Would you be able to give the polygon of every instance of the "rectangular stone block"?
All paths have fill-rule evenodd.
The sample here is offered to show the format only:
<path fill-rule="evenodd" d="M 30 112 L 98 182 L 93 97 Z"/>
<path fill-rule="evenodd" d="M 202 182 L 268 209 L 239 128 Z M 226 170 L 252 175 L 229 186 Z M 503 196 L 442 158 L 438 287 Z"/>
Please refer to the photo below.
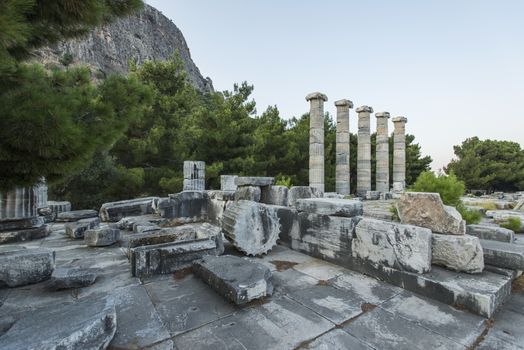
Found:
<path fill-rule="evenodd" d="M 432 233 L 432 264 L 440 265 L 452 270 L 470 273 L 482 273 L 484 266 L 483 252 L 478 237 L 467 235 L 445 235 Z"/>
<path fill-rule="evenodd" d="M 235 197 L 234 197 L 236 201 L 241 200 L 246 200 L 251 201 L 260 202 L 261 198 L 261 188 L 257 186 L 242 186 L 237 188 L 235 192 Z"/>
<path fill-rule="evenodd" d="M 261 197 L 260 201 L 266 204 L 282 206 L 287 206 L 288 202 L 288 188 L 285 186 L 264 186 L 261 190 Z"/>
<path fill-rule="evenodd" d="M 202 221 L 205 215 L 205 209 L 206 201 L 204 197 L 204 192 L 198 191 L 184 191 L 170 196 L 169 198 L 163 198 L 158 202 L 157 210 L 160 215 L 165 218 L 171 219 L 175 222 L 184 223 Z"/>
<path fill-rule="evenodd" d="M 399 270 L 420 273 L 428 273 L 431 269 L 431 259 L 432 255 L 431 244 L 431 230 L 415 226 L 399 224 L 372 219 L 364 218 L 357 225 L 355 231 L 355 237 L 352 241 L 352 257 L 371 262 L 373 265 L 384 265 Z"/>
<path fill-rule="evenodd" d="M 65 224 L 65 228 L 66 234 L 70 237 L 75 239 L 84 238 L 84 234 L 87 230 L 95 228 L 99 226 L 100 222 L 100 218 L 90 218 L 88 219 L 82 219 L 75 222 Z"/>
<path fill-rule="evenodd" d="M 109 222 L 116 222 L 120 220 L 125 217 L 132 216 L 137 216 L 150 214 L 154 213 L 153 212 L 154 201 L 158 201 L 159 197 L 149 197 L 145 198 L 141 198 L 105 203 L 101 207 L 99 215 L 102 221 Z"/>
<path fill-rule="evenodd" d="M 312 198 L 310 199 L 303 199 L 297 200 L 297 209 L 304 212 L 322 215 L 326 215 L 348 217 L 360 216 L 363 212 L 363 207 L 361 202 L 357 200 L 331 199 L 332 198 Z"/>
<path fill-rule="evenodd" d="M 510 243 L 500 242 L 488 240 L 480 240 L 483 250 L 485 263 L 495 266 L 505 268 L 516 270 L 524 270 L 524 246 Z"/>
<path fill-rule="evenodd" d="M 205 179 L 184 179 L 183 182 L 183 190 L 186 191 L 204 191 L 205 189 Z"/>
<path fill-rule="evenodd" d="M 475 224 L 467 225 L 466 232 L 468 235 L 472 235 L 484 240 L 491 240 L 511 243 L 515 241 L 515 236 L 513 231 L 502 227 L 487 225 Z"/>
<path fill-rule="evenodd" d="M 188 180 L 199 179 L 205 179 L 205 162 L 201 161 L 184 161 L 183 167 L 183 171 L 184 179 L 190 179 Z"/>
<path fill-rule="evenodd" d="M 221 190 L 224 191 L 236 191 L 237 187 L 236 183 L 235 185 L 235 179 L 239 176 L 235 175 L 222 175 L 220 176 L 221 182 Z"/>
<path fill-rule="evenodd" d="M 236 177 L 234 181 L 236 186 L 268 186 L 274 184 L 274 177 Z"/>

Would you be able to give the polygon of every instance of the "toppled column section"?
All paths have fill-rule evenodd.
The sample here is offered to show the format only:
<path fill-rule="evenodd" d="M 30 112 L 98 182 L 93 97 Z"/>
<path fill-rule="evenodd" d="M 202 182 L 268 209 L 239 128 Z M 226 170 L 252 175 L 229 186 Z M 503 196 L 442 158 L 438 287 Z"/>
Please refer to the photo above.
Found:
<path fill-rule="evenodd" d="M 336 143 L 336 193 L 343 195 L 350 195 L 350 119 L 349 117 L 350 109 L 354 107 L 352 101 L 345 99 L 334 102 L 337 109 L 337 120 Z"/>
<path fill-rule="evenodd" d="M 425 228 L 388 222 L 372 219 L 363 218 L 356 226 L 355 231 L 355 236 L 352 241 L 352 254 L 354 258 L 358 258 L 371 263 L 376 266 L 381 265 L 403 271 L 419 273 L 426 273 L 431 270 L 432 246 L 431 236 L 432 236 L 431 230 Z"/>
<path fill-rule="evenodd" d="M 208 284 L 218 293 L 238 305 L 244 304 L 256 299 L 271 295 L 273 290 L 271 270 L 263 265 L 244 258 L 228 255 L 222 256 L 207 256 L 193 263 L 193 271 Z"/>
<path fill-rule="evenodd" d="M 392 119 L 394 125 L 393 148 L 393 192 L 402 192 L 405 190 L 406 170 L 406 143 L 405 126 L 408 120 L 404 117 L 400 116 Z"/>
<path fill-rule="evenodd" d="M 306 96 L 306 101 L 310 102 L 310 127 L 309 150 L 309 185 L 316 188 L 323 193 L 324 191 L 324 126 L 324 104 L 328 99 L 326 95 L 319 92 L 314 92 Z"/>
<path fill-rule="evenodd" d="M 355 110 L 358 114 L 358 138 L 357 161 L 357 194 L 362 197 L 364 197 L 367 191 L 371 191 L 371 150 L 370 127 L 370 115 L 373 111 L 373 108 L 368 106 L 361 106 Z"/>
<path fill-rule="evenodd" d="M 40 282 L 49 279 L 55 267 L 55 252 L 48 249 L 39 248 L 35 249 L 19 249 L 0 253 L 0 284 L 5 284 L 9 287 L 16 287 Z"/>
<path fill-rule="evenodd" d="M 183 184 L 183 191 L 205 191 L 205 162 L 201 161 L 184 161 L 183 172 L 184 177 Z"/>
<path fill-rule="evenodd" d="M 464 235 L 466 231 L 466 224 L 459 212 L 455 208 L 444 205 L 438 193 L 412 192 L 406 192 L 401 195 L 400 199 L 397 203 L 398 214 L 402 223 L 419 226 L 427 228 L 436 233 L 459 235 Z"/>
<path fill-rule="evenodd" d="M 388 122 L 390 115 L 388 112 L 380 112 L 376 114 L 377 121 L 376 142 L 376 191 L 382 193 L 389 192 L 390 187 L 389 184 L 389 145 Z"/>
<path fill-rule="evenodd" d="M 451 235 L 433 234 L 432 239 L 432 263 L 436 265 L 440 265 L 454 271 L 470 273 L 482 273 L 484 266 L 484 258 L 483 251 L 478 238 L 470 235 Z"/>

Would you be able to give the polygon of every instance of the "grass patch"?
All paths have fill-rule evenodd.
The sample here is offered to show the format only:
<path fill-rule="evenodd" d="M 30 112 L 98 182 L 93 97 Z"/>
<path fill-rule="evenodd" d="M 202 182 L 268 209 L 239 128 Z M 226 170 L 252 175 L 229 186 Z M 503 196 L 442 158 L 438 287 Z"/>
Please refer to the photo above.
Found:
<path fill-rule="evenodd" d="M 519 232 L 521 228 L 522 224 L 521 219 L 518 217 L 511 217 L 505 220 L 501 223 L 499 225 L 504 228 L 509 229 L 515 232 Z"/>

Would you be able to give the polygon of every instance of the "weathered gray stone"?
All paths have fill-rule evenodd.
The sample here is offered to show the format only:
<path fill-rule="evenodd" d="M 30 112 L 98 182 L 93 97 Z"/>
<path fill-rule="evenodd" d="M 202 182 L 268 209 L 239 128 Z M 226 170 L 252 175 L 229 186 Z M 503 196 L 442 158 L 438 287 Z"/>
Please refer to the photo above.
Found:
<path fill-rule="evenodd" d="M 309 149 L 309 186 L 316 188 L 321 192 L 324 192 L 324 161 L 325 163 L 324 154 L 324 102 L 327 101 L 327 96 L 318 92 L 307 94 L 306 101 L 310 102 Z"/>
<path fill-rule="evenodd" d="M 18 187 L 10 191 L 4 192 L 0 192 L 0 221 L 9 221 L 34 217 L 37 216 L 38 202 L 38 197 L 36 187 Z"/>
<path fill-rule="evenodd" d="M 241 186 L 243 187 L 238 187 L 236 191 L 235 192 L 235 200 L 246 200 L 251 201 L 260 202 L 261 198 L 261 188 L 256 186 Z"/>
<path fill-rule="evenodd" d="M 368 200 L 379 200 L 381 195 L 381 192 L 377 191 L 367 191 L 365 194 L 365 199 Z"/>
<path fill-rule="evenodd" d="M 96 279 L 99 272 L 98 269 L 90 268 L 84 268 L 74 267 L 72 268 L 56 268 L 53 272 L 49 281 L 48 282 L 48 288 L 52 290 L 59 290 L 75 288 L 80 288 L 88 286 L 94 283 Z"/>
<path fill-rule="evenodd" d="M 513 211 L 514 210 L 517 211 L 524 212 L 524 198 L 523 198 L 519 200 L 514 207 Z"/>
<path fill-rule="evenodd" d="M 254 262 L 249 259 L 228 255 L 222 256 L 207 256 L 199 260 L 193 262 L 193 271 L 208 284 L 218 293 L 238 305 L 247 303 L 253 300 L 262 298 L 271 295 L 273 291 L 272 278 L 270 270 L 262 264 Z"/>
<path fill-rule="evenodd" d="M 153 212 L 153 202 L 158 201 L 159 197 L 149 197 L 145 198 L 141 198 L 126 200 L 115 202 L 104 203 L 101 207 L 100 212 L 100 217 L 102 221 L 109 222 L 116 222 L 127 216 L 134 216 L 152 214 Z"/>
<path fill-rule="evenodd" d="M 336 193 L 343 195 L 350 195 L 350 131 L 349 133 L 350 125 L 349 110 L 353 107 L 353 103 L 350 101 L 345 99 L 334 102 L 337 109 L 337 121 L 336 144 Z"/>
<path fill-rule="evenodd" d="M 0 284 L 3 283 L 10 287 L 15 287 L 24 285 L 37 283 L 49 279 L 55 267 L 55 252 L 52 250 L 39 248 L 37 249 L 22 249 L 0 253 Z"/>
<path fill-rule="evenodd" d="M 393 192 L 402 192 L 405 190 L 406 168 L 406 139 L 405 126 L 407 122 L 407 118 L 400 116 L 392 119 L 394 125 L 393 146 Z"/>
<path fill-rule="evenodd" d="M 0 231 L 7 231 L 25 229 L 39 227 L 45 223 L 42 217 L 34 216 L 36 217 L 30 217 L 21 219 L 13 220 L 8 220 L 0 221 Z"/>
<path fill-rule="evenodd" d="M 171 219 L 173 223 L 186 223 L 202 221 L 205 216 L 206 198 L 205 200 L 204 192 L 198 191 L 184 191 L 179 193 L 173 194 L 168 198 L 163 198 L 159 200 L 158 206 L 157 210 L 162 217 Z"/>
<path fill-rule="evenodd" d="M 98 217 L 98 212 L 94 210 L 75 210 L 77 211 L 62 212 L 58 214 L 57 215 L 56 221 L 61 222 L 72 222 L 88 218 L 93 218 Z"/>
<path fill-rule="evenodd" d="M 482 273 L 484 266 L 483 252 L 478 237 L 466 235 L 457 236 L 453 235 L 432 234 L 432 264 L 441 265 L 447 268 L 455 271 L 471 273 Z"/>
<path fill-rule="evenodd" d="M 485 263 L 494 266 L 516 270 L 524 270 L 524 246 L 510 243 L 500 242 L 488 240 L 480 240 L 483 250 Z"/>
<path fill-rule="evenodd" d="M 235 177 L 234 182 L 237 187 L 244 186 L 266 186 L 273 185 L 275 180 L 274 177 Z"/>
<path fill-rule="evenodd" d="M 348 217 L 352 217 L 362 215 L 363 211 L 363 206 L 361 201 L 355 200 L 334 199 L 324 198 L 313 198 L 309 199 L 301 199 L 297 201 L 297 210 L 315 214 Z"/>
<path fill-rule="evenodd" d="M 201 161 L 184 161 L 183 172 L 184 177 L 183 186 L 184 191 L 205 191 L 205 162 Z"/>
<path fill-rule="evenodd" d="M 388 121 L 391 115 L 387 112 L 379 112 L 375 114 L 377 119 L 376 136 L 376 192 L 389 192 L 390 188 L 389 173 L 390 169 L 389 164 L 389 144 Z"/>
<path fill-rule="evenodd" d="M 117 327 L 115 308 L 113 304 L 106 300 L 86 300 L 70 304 L 50 305 L 28 313 L 14 324 L 0 339 L 3 350 L 37 349 L 46 350 L 79 349 L 105 349 L 113 337 Z"/>
<path fill-rule="evenodd" d="M 407 192 L 401 195 L 400 199 L 397 203 L 398 214 L 403 224 L 407 224 L 419 226 L 431 229 L 435 233 L 462 235 L 466 232 L 465 222 L 460 214 L 455 208 L 443 205 L 442 201 L 438 193 L 429 193 Z"/>
<path fill-rule="evenodd" d="M 161 229 L 161 227 L 154 223 L 148 222 L 135 222 L 132 227 L 132 231 L 135 233 L 143 233 L 148 232 L 157 231 Z"/>
<path fill-rule="evenodd" d="M 205 220 L 210 223 L 218 226 L 222 226 L 222 220 L 223 214 L 229 204 L 234 200 L 235 192 L 215 191 L 207 191 L 206 193 Z"/>
<path fill-rule="evenodd" d="M 288 188 L 285 186 L 265 186 L 261 188 L 261 197 L 260 201 L 266 204 L 282 206 L 288 206 Z"/>
<path fill-rule="evenodd" d="M 289 189 L 288 194 L 288 206 L 295 207 L 298 199 L 302 199 L 313 198 L 322 198 L 323 194 L 322 192 L 315 188 L 307 186 L 294 186 Z"/>
<path fill-rule="evenodd" d="M 313 341 L 307 345 L 307 349 L 312 350 L 345 350 L 349 349 L 354 350 L 374 350 L 371 347 L 360 341 L 360 340 L 346 332 L 340 329 L 335 329 L 317 338 Z"/>
<path fill-rule="evenodd" d="M 65 225 L 65 231 L 68 236 L 75 239 L 84 238 L 84 235 L 87 230 L 92 229 L 98 227 L 100 223 L 100 219 L 96 217 L 97 218 L 82 219 L 75 222 L 70 222 Z"/>
<path fill-rule="evenodd" d="M 492 240 L 511 243 L 515 241 L 515 236 L 513 231 L 508 229 L 492 225 L 472 224 L 466 226 L 466 232 L 468 235 L 472 235 L 485 240 Z"/>
<path fill-rule="evenodd" d="M 268 205 L 251 201 L 240 200 L 233 203 L 225 210 L 223 217 L 223 229 L 225 237 L 238 249 L 248 255 L 256 255 L 265 254 L 275 246 L 281 230 L 279 219 L 277 212 L 280 207 Z"/>
<path fill-rule="evenodd" d="M 4 231 L 0 231 L 0 244 L 5 244 L 18 242 L 29 241 L 42 238 L 49 236 L 49 227 L 43 224 L 37 227 L 16 230 Z"/>
<path fill-rule="evenodd" d="M 108 228 L 103 228 L 93 229 L 87 230 L 84 234 L 84 240 L 87 246 L 94 247 L 100 247 L 112 245 L 118 241 L 120 237 L 120 233 L 119 229 L 106 227 Z"/>
<path fill-rule="evenodd" d="M 368 106 L 361 106 L 355 110 L 358 114 L 358 139 L 357 162 L 357 194 L 360 196 L 365 196 L 366 192 L 371 190 L 371 151 L 370 128 L 370 114 L 374 110 Z"/>
<path fill-rule="evenodd" d="M 237 187 L 235 183 L 235 179 L 237 178 L 237 175 L 222 175 L 220 176 L 221 182 L 221 188 L 219 188 L 223 191 L 236 191 Z"/>
<path fill-rule="evenodd" d="M 67 212 L 71 211 L 71 203 L 68 201 L 48 201 L 48 206 L 53 212 L 56 215 L 63 212 Z"/>
<path fill-rule="evenodd" d="M 364 218 L 357 225 L 355 229 L 355 236 L 352 241 L 352 256 L 372 263 L 376 265 L 382 265 L 404 271 L 420 273 L 425 273 L 431 271 L 431 238 L 432 234 L 430 230 L 425 228 L 381 221 L 372 219 Z"/>
<path fill-rule="evenodd" d="M 493 219 L 496 223 L 503 223 L 507 221 L 511 218 L 516 218 L 520 219 L 521 223 L 521 227 L 514 232 L 519 233 L 524 233 L 524 213 L 519 211 L 499 210 L 490 210 L 486 212 L 486 216 Z"/>

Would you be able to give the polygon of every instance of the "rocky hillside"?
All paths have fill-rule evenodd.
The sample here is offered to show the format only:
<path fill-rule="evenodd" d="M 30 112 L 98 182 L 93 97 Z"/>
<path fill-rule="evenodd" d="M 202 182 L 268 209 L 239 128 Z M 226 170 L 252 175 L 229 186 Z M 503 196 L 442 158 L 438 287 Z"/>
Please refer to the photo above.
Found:
<path fill-rule="evenodd" d="M 188 47 L 182 33 L 175 24 L 159 11 L 149 5 L 145 5 L 145 9 L 141 12 L 127 18 L 123 18 L 108 26 L 96 29 L 84 38 L 68 41 L 36 52 L 37 60 L 45 64 L 60 64 L 71 59 L 73 64 L 86 64 L 101 74 L 109 74 L 115 72 L 124 73 L 128 71 L 128 62 L 134 58 L 138 65 L 147 60 L 164 60 L 169 58 L 177 49 L 184 63 L 190 83 L 201 91 L 213 91 L 211 78 L 204 78 L 193 61 Z"/>

